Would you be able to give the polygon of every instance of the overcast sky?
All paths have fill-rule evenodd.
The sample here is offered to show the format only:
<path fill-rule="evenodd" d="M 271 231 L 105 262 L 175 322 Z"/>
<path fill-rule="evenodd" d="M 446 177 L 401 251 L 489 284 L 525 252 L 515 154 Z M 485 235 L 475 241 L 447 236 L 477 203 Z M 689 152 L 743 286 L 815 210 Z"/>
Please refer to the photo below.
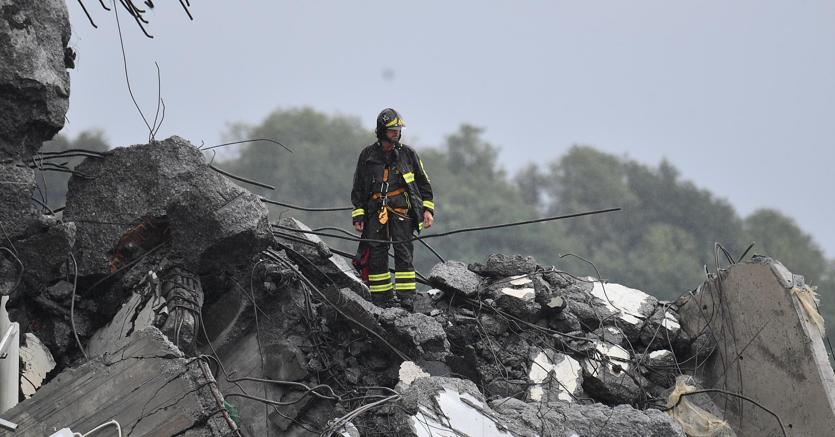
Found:
<path fill-rule="evenodd" d="M 501 148 L 503 164 L 512 171 L 528 161 L 546 162 L 563 154 L 572 144 L 586 144 L 655 166 L 665 157 L 681 171 L 683 177 L 729 201 L 744 215 L 760 207 L 776 208 L 795 218 L 820 244 L 829 257 L 835 257 L 835 208 L 832 175 L 835 150 L 835 4 L 832 0 L 568 1 L 301 1 L 191 2 L 192 22 L 174 0 L 156 3 L 148 28 L 155 38 L 148 40 L 122 10 L 121 17 L 132 87 L 143 110 L 153 118 L 157 93 L 155 61 L 160 65 L 166 114 L 158 139 L 177 134 L 197 143 L 218 144 L 230 122 L 259 123 L 273 109 L 309 106 L 328 113 L 360 116 L 370 130 L 377 112 L 390 105 L 401 111 L 407 122 L 406 141 L 419 147 L 438 145 L 464 121 L 486 128 L 485 139 Z M 83 0 L 99 28 L 93 29 L 76 1 L 68 1 L 73 27 L 72 47 L 78 52 L 77 68 L 71 71 L 71 102 L 65 134 L 73 136 L 86 129 L 102 128 L 113 146 L 147 142 L 148 133 L 126 90 L 114 15 L 92 0 Z"/>

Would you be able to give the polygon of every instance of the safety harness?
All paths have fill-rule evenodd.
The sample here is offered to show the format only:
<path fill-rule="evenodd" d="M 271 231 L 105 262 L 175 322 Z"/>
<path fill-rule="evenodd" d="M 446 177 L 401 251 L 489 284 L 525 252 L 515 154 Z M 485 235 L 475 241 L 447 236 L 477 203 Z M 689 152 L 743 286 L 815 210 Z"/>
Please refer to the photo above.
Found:
<path fill-rule="evenodd" d="M 388 213 L 390 212 L 396 215 L 404 218 L 408 218 L 408 208 L 393 208 L 388 205 L 388 199 L 394 197 L 401 195 L 406 192 L 406 189 L 402 187 L 388 192 L 389 182 L 389 168 L 385 167 L 383 175 L 383 180 L 380 191 L 372 194 L 371 199 L 374 200 L 382 199 L 382 204 L 378 212 L 378 219 L 379 223 L 385 225 L 388 221 Z"/>

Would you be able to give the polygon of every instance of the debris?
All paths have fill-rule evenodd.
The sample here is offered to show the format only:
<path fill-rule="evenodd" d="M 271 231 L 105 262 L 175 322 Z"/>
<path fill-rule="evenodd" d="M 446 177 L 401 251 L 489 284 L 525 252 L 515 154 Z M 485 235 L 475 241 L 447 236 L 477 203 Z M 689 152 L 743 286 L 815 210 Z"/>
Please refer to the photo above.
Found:
<path fill-rule="evenodd" d="M 26 399 L 30 398 L 41 386 L 46 376 L 57 365 L 51 353 L 35 335 L 31 333 L 26 333 L 19 351 L 21 363 L 20 389 Z"/>
<path fill-rule="evenodd" d="M 537 265 L 535 259 L 531 256 L 497 254 L 492 254 L 488 256 L 485 265 L 475 263 L 469 266 L 470 270 L 482 276 L 491 277 L 507 277 L 530 274 L 536 271 Z"/>
<path fill-rule="evenodd" d="M 749 262 L 734 264 L 718 275 L 713 275 L 694 293 L 686 298 L 679 309 L 683 327 L 691 337 L 703 338 L 706 328 L 716 340 L 715 351 L 696 373 L 706 386 L 732 393 L 743 393 L 746 398 L 760 402 L 768 410 L 755 406 L 746 399 L 713 393 L 714 398 L 726 407 L 725 419 L 739 435 L 783 435 L 784 430 L 795 435 L 827 435 L 835 425 L 835 378 L 819 330 L 807 316 L 802 306 L 792 293 L 792 288 L 805 286 L 802 277 L 792 274 L 779 262 L 768 258 L 756 257 Z M 709 341 L 701 349 L 711 347 Z"/>
<path fill-rule="evenodd" d="M 70 424 L 76 430 L 89 430 L 109 420 L 115 419 L 123 426 L 126 435 L 175 435 L 186 432 L 210 436 L 235 435 L 237 428 L 225 412 L 213 378 L 206 363 L 199 359 L 187 359 L 156 329 L 150 328 L 133 335 L 132 341 L 113 354 L 100 357 L 76 368 L 66 370 L 40 389 L 31 397 L 4 414 L 5 418 L 18 424 L 16 435 L 27 436 L 43 436 Z"/>
<path fill-rule="evenodd" d="M 9 158 L 27 160 L 40 148 L 43 141 L 51 139 L 63 126 L 69 102 L 69 73 L 65 55 L 70 37 L 70 24 L 66 5 L 63 0 L 45 0 L 33 2 L 3 2 L 0 23 L 0 59 L 5 60 L 0 66 L 0 86 L 3 96 L 0 103 L 0 159 Z M 2 202 L 5 208 L 9 204 Z"/>
<path fill-rule="evenodd" d="M 478 292 L 481 281 L 478 275 L 468 270 L 466 265 L 459 261 L 448 261 L 448 262 L 436 264 L 431 271 L 429 278 L 430 282 L 436 287 L 442 290 L 460 293 L 465 296 L 472 297 Z"/>

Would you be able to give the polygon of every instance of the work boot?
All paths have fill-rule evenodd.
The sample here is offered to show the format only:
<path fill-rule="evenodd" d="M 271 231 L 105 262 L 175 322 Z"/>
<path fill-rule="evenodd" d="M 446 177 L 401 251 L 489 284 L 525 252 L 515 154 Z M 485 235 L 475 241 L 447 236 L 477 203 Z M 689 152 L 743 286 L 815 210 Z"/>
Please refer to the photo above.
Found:
<path fill-rule="evenodd" d="M 415 291 L 399 291 L 396 293 L 400 302 L 400 306 L 405 309 L 409 311 L 413 311 L 414 307 Z"/>
<path fill-rule="evenodd" d="M 391 307 L 394 302 L 394 294 L 390 291 L 385 292 L 377 292 L 371 293 L 371 302 L 376 306 L 382 308 L 386 308 Z"/>

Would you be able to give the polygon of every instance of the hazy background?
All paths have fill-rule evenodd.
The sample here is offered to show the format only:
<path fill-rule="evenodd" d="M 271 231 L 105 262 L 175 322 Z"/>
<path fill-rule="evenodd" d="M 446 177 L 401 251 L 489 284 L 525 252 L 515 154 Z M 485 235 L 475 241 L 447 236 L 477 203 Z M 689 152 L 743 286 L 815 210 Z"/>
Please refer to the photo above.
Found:
<path fill-rule="evenodd" d="M 835 209 L 830 172 L 835 158 L 835 3 L 828 1 L 756 1 L 607 1 L 585 2 L 531 1 L 497 2 L 456 1 L 386 2 L 305 1 L 192 2 L 190 21 L 177 2 L 158 2 L 148 28 L 155 38 L 147 39 L 124 11 L 120 11 L 133 89 L 146 115 L 153 119 L 157 90 L 155 60 L 159 63 L 167 112 L 158 139 L 177 133 L 195 143 L 217 144 L 229 131 L 229 122 L 261 123 L 273 109 L 309 106 L 326 113 L 358 116 L 369 130 L 378 111 L 390 105 L 403 113 L 408 124 L 406 142 L 420 146 L 438 146 L 464 122 L 486 128 L 482 138 L 500 147 L 500 163 L 512 173 L 528 162 L 547 162 L 562 156 L 573 144 L 584 144 L 654 166 L 666 157 L 687 179 L 732 203 L 743 216 L 760 207 L 776 208 L 794 219 L 819 242 L 828 257 L 835 257 Z M 73 25 L 72 47 L 78 52 L 77 68 L 71 71 L 72 95 L 65 134 L 73 137 L 90 128 L 102 128 L 111 146 L 147 142 L 147 131 L 127 93 L 114 16 L 92 0 L 85 2 L 99 28 L 94 30 L 76 2 L 68 2 Z M 353 166 L 354 156 L 345 156 L 345 164 Z"/>

